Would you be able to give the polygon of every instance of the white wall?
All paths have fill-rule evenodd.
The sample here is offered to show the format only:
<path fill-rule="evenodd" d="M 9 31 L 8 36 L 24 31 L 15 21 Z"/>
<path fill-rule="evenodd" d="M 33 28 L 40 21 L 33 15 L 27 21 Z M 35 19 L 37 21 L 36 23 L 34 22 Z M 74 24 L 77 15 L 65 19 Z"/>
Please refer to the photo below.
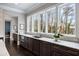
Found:
<path fill-rule="evenodd" d="M 14 32 L 15 34 L 18 29 L 17 30 L 13 29 L 15 28 L 13 27 L 18 25 L 17 20 L 19 19 L 13 18 L 11 20 L 11 32 L 10 37 L 12 41 L 13 39 L 12 33 L 13 34 Z"/>
<path fill-rule="evenodd" d="M 16 13 L 10 12 L 10 13 L 2 9 L 0 9 L 0 37 L 4 37 L 4 42 L 5 40 L 5 21 L 11 21 L 11 41 L 12 39 L 12 34 L 16 32 L 17 31 L 13 29 L 14 24 L 15 25 L 18 25 L 18 32 L 20 33 L 24 33 L 26 31 L 24 30 L 20 30 L 20 24 L 24 24 L 25 26 L 25 18 L 23 14 Z M 15 17 L 19 17 L 17 19 Z M 18 22 L 15 21 L 18 20 Z M 15 16 L 15 15 L 16 15 L 17 16 Z"/>
<path fill-rule="evenodd" d="M 11 23 L 11 32 L 13 33 L 17 33 L 15 32 L 19 30 L 18 29 L 14 29 L 14 25 L 15 26 L 18 28 L 17 24 L 18 26 L 18 19 L 17 18 L 13 18 L 12 16 Z"/>
<path fill-rule="evenodd" d="M 4 10 L 0 9 L 0 37 L 4 37 L 5 33 L 4 34 L 5 30 L 5 26 L 4 28 L 5 24 L 3 11 Z"/>
<path fill-rule="evenodd" d="M 10 21 L 11 23 L 11 27 L 10 25 L 11 30 L 10 35 L 11 40 L 13 40 L 12 35 L 12 34 L 16 32 L 17 31 L 13 29 L 13 26 L 16 25 L 16 18 L 11 16 L 12 15 L 8 15 L 5 11 L 4 13 L 4 24 L 6 20 L 7 21 Z M 18 25 L 18 24 L 17 23 L 17 25 Z M 4 25 L 4 27 L 5 27 L 5 26 Z M 5 34 L 5 31 L 4 32 Z M 5 35 L 4 34 L 4 36 L 5 36 Z"/>
<path fill-rule="evenodd" d="M 19 15 L 18 18 L 18 33 L 20 34 L 24 34 L 25 32 L 25 16 L 23 15 Z M 24 30 L 21 30 L 20 27 L 21 24 L 24 25 Z"/>

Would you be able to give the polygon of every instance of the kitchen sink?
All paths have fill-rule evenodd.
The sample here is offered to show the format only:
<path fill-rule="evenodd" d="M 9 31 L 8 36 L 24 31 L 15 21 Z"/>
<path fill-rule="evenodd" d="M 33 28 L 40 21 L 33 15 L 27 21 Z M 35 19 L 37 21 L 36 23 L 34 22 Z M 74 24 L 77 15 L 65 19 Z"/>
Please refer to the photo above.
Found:
<path fill-rule="evenodd" d="M 41 36 L 32 36 L 36 38 L 41 38 Z"/>

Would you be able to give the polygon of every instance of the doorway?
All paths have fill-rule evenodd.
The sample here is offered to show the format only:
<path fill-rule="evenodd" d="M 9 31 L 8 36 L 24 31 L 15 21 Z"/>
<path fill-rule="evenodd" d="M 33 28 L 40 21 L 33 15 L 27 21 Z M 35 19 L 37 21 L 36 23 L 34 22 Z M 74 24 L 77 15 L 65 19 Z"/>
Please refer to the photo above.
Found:
<path fill-rule="evenodd" d="M 10 40 L 10 34 L 11 28 L 10 30 L 11 22 L 9 21 L 5 21 L 5 39 L 9 38 Z"/>

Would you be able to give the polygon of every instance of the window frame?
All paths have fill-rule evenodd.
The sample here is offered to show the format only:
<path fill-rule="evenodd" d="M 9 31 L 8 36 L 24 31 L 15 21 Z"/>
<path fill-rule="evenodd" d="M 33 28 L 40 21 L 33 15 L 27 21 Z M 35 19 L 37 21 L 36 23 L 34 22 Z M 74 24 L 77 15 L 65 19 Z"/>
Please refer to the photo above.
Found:
<path fill-rule="evenodd" d="M 76 23 L 76 9 L 75 3 L 68 3 L 64 4 L 61 4 L 56 7 L 59 8 L 63 6 L 66 5 L 73 5 L 74 7 L 73 6 L 74 10 L 74 15 L 75 23 Z M 63 34 L 64 36 L 75 37 L 76 37 L 76 24 L 75 25 L 75 28 L 73 36 L 72 34 Z M 59 9 L 58 10 L 58 21 L 59 19 Z"/>
<path fill-rule="evenodd" d="M 33 15 L 37 14 L 38 15 L 42 14 L 42 13 L 45 13 L 46 14 L 46 13 L 50 9 L 56 8 L 56 19 L 57 19 L 56 21 L 58 21 L 59 18 L 59 9 L 58 9 L 61 6 L 67 5 L 68 3 L 65 4 L 58 4 L 59 5 L 53 6 L 46 9 L 40 12 L 31 15 L 28 15 L 32 17 Z M 40 32 L 40 28 L 38 28 L 38 32 L 35 32 L 32 30 L 32 32 L 29 32 L 29 33 L 55 34 L 55 33 L 48 33 L 48 27 L 47 27 L 48 25 L 47 25 L 48 22 L 46 21 L 45 32 Z M 63 34 L 64 36 L 69 36 L 70 37 L 71 36 L 72 37 L 72 36 L 75 37 L 76 36 L 76 24 L 75 24 L 75 34 L 73 35 L 72 34 Z M 74 17 L 76 17 L 76 8 L 75 8 L 75 3 L 71 3 L 72 5 L 74 5 L 73 9 L 74 8 Z M 39 24 L 41 24 L 39 22 L 40 21 L 40 19 L 38 20 L 38 23 L 39 23 L 38 26 L 39 27 Z M 75 18 L 75 22 L 76 22 L 76 18 Z M 47 17 L 45 16 L 45 18 Z M 32 21 L 33 22 L 33 20 Z M 69 4 L 70 4 L 70 3 Z M 58 25 L 58 24 L 57 25 Z M 33 27 L 33 26 L 32 26 Z M 28 29 L 28 28 L 27 29 Z M 32 29 L 33 29 L 33 28 Z"/>

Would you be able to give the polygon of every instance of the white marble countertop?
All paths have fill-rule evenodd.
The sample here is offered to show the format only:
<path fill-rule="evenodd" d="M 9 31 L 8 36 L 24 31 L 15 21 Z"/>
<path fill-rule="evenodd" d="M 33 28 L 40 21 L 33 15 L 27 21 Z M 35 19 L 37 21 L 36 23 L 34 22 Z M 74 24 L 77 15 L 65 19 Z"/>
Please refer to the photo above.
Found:
<path fill-rule="evenodd" d="M 16 33 L 14 34 L 18 34 L 20 33 Z"/>
<path fill-rule="evenodd" d="M 54 39 L 42 37 L 43 38 L 36 38 L 32 36 L 34 35 L 24 34 L 18 34 L 21 35 L 32 38 L 39 40 L 40 40 L 52 43 L 64 46 L 72 48 L 79 49 L 79 43 L 66 41 L 62 40 L 58 40 L 57 43 Z"/>
<path fill-rule="evenodd" d="M 0 56 L 10 56 L 8 52 L 4 42 L 2 41 L 4 40 L 0 40 Z"/>

